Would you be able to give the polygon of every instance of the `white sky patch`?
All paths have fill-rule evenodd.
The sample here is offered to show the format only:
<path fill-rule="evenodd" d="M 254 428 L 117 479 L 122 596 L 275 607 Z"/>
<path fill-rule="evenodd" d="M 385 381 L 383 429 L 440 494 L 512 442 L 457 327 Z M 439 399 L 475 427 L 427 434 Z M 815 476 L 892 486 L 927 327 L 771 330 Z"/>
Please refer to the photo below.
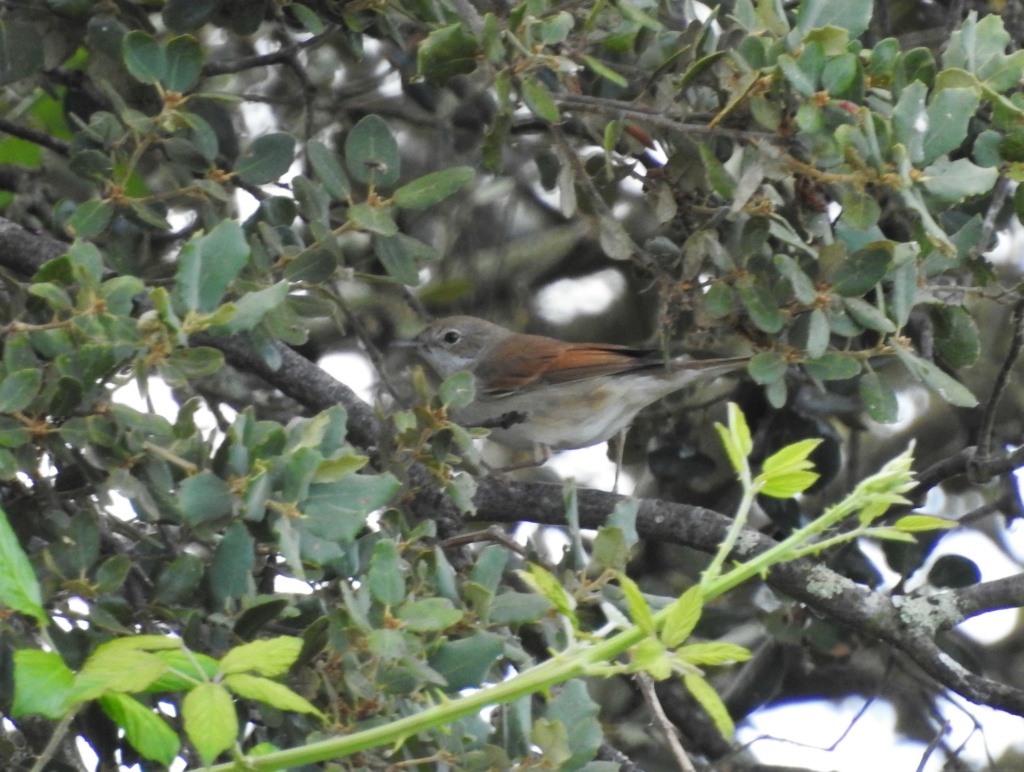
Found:
<path fill-rule="evenodd" d="M 535 309 L 539 315 L 552 324 L 566 324 L 579 315 L 597 315 L 607 310 L 625 291 L 626 281 L 617 269 L 609 268 L 582 277 L 558 280 L 544 287 L 536 294 Z"/>
<path fill-rule="evenodd" d="M 857 722 L 835 750 L 827 750 L 828 744 L 837 740 L 862 707 L 866 699 L 862 696 L 851 696 L 839 701 L 813 700 L 785 704 L 754 713 L 736 729 L 739 743 L 752 743 L 750 749 L 760 762 L 812 770 L 833 770 L 837 772 L 862 772 L 867 769 L 888 770 L 917 770 L 926 749 L 926 744 L 906 740 L 892 743 L 887 740 L 894 736 L 896 715 L 893 706 L 884 700 L 876 700 L 872 706 Z M 934 753 L 922 772 L 939 772 L 942 768 L 942 753 Z M 806 747 L 797 743 L 813 743 L 815 747 Z M 780 739 L 757 739 L 763 736 Z"/>
<path fill-rule="evenodd" d="M 376 395 L 377 375 L 375 370 L 367 356 L 360 352 L 351 351 L 326 354 L 318 361 L 318 365 L 327 373 L 350 388 L 365 402 L 373 404 Z"/>
<path fill-rule="evenodd" d="M 608 457 L 608 443 L 600 443 L 589 447 L 556 453 L 546 464 L 563 479 L 573 478 L 579 487 L 611 490 L 614 484 L 615 462 Z M 623 469 L 619 479 L 618 493 L 631 496 L 637 481 Z"/>

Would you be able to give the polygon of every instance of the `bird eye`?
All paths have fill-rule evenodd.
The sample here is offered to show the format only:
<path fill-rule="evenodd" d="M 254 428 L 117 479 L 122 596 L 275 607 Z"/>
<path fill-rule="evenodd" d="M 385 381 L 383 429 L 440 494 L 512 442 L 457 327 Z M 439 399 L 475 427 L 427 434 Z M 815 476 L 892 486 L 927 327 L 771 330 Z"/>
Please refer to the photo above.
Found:
<path fill-rule="evenodd" d="M 452 345 L 458 343 L 461 338 L 461 334 L 456 330 L 450 329 L 443 334 L 442 339 L 445 344 Z"/>

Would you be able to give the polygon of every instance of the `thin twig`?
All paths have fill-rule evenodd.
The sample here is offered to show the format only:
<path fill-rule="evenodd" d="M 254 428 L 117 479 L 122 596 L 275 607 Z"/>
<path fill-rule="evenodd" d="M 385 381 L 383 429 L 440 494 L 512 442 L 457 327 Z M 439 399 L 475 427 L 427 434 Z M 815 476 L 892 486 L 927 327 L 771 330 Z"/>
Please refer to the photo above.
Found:
<path fill-rule="evenodd" d="M 940 745 L 943 738 L 951 726 L 951 722 L 947 719 L 934 735 L 929 743 L 922 756 L 918 766 L 916 772 L 922 772 L 926 767 L 929 758 Z"/>
<path fill-rule="evenodd" d="M 447 539 L 441 543 L 441 547 L 446 550 L 484 541 L 497 543 L 519 556 L 525 561 L 537 563 L 546 570 L 550 572 L 557 572 L 557 567 L 538 554 L 535 554 L 509 536 L 500 526 L 492 526 L 485 530 L 469 532 Z"/>
<path fill-rule="evenodd" d="M 379 378 L 386 389 L 395 400 L 401 402 L 400 393 L 389 379 L 388 371 L 383 353 L 377 348 L 368 332 L 357 315 L 352 312 L 342 297 L 340 293 L 328 292 L 331 297 L 335 301 L 345 317 L 346 321 L 355 333 L 362 345 L 365 353 L 371 361 L 377 372 Z"/>
<path fill-rule="evenodd" d="M 235 73 L 258 67 L 288 63 L 289 59 L 295 52 L 321 43 L 333 30 L 333 28 L 321 34 L 266 54 L 253 55 L 226 62 L 209 62 L 202 67 L 202 76 L 212 76 Z"/>
<path fill-rule="evenodd" d="M 42 752 L 37 759 L 30 772 L 43 772 L 63 741 L 69 729 L 72 722 L 76 716 L 79 708 L 74 708 L 58 722 L 50 739 Z"/>
<path fill-rule="evenodd" d="M 1010 184 L 1007 177 L 1000 175 L 993 189 L 993 195 L 982 224 L 982 229 L 976 244 L 972 250 L 975 257 L 991 249 L 996 226 L 996 219 L 1004 204 L 1010 190 Z"/>
<path fill-rule="evenodd" d="M 1011 373 L 1024 347 L 1024 297 L 1015 304 L 1012 315 L 1013 329 L 1010 348 L 996 377 L 991 394 L 986 405 L 985 412 L 977 443 L 977 448 L 970 465 L 972 474 L 982 475 L 977 481 L 987 480 L 988 472 L 987 465 L 990 459 L 992 438 L 997 407 L 1002 394 L 1009 382 Z"/>
<path fill-rule="evenodd" d="M 628 119 L 645 122 L 653 125 L 687 134 L 722 136 L 734 139 L 756 141 L 767 141 L 779 143 L 787 143 L 788 139 L 772 133 L 751 131 L 683 122 L 669 117 L 652 109 L 637 105 L 618 101 L 581 95 L 558 95 L 554 98 L 558 104 L 572 110 L 612 116 L 619 119 Z"/>
<path fill-rule="evenodd" d="M 675 725 L 669 720 L 656 693 L 653 679 L 646 673 L 641 672 L 636 674 L 635 679 L 646 702 L 653 716 L 655 726 L 663 735 L 672 754 L 681 772 L 696 772 L 695 768 L 689 758 L 679 739 Z"/>

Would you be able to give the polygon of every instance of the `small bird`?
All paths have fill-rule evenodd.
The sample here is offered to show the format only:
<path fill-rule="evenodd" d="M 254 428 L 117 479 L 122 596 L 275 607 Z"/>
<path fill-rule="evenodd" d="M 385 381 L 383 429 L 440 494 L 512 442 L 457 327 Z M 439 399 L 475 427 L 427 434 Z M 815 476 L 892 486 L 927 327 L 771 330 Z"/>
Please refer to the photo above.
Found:
<path fill-rule="evenodd" d="M 586 447 L 607 440 L 627 429 L 641 409 L 703 377 L 720 375 L 746 366 L 749 357 L 664 361 L 655 350 L 598 343 L 571 343 L 544 336 L 516 333 L 478 317 L 456 316 L 439 319 L 403 345 L 415 350 L 442 379 L 464 370 L 474 375 L 475 397 L 469 405 L 453 411 L 452 419 L 465 426 L 491 426 L 491 439 L 514 448 L 560 450 Z"/>

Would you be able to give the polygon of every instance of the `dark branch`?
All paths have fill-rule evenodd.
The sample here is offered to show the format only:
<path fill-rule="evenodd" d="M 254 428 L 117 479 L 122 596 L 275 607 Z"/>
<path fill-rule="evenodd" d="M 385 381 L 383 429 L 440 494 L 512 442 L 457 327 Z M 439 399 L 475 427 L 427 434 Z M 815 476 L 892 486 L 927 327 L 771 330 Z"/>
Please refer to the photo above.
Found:
<path fill-rule="evenodd" d="M 17 124 L 4 118 L 0 118 L 0 131 L 21 139 L 37 144 L 63 156 L 68 156 L 70 152 L 70 143 L 46 133 Z"/>

